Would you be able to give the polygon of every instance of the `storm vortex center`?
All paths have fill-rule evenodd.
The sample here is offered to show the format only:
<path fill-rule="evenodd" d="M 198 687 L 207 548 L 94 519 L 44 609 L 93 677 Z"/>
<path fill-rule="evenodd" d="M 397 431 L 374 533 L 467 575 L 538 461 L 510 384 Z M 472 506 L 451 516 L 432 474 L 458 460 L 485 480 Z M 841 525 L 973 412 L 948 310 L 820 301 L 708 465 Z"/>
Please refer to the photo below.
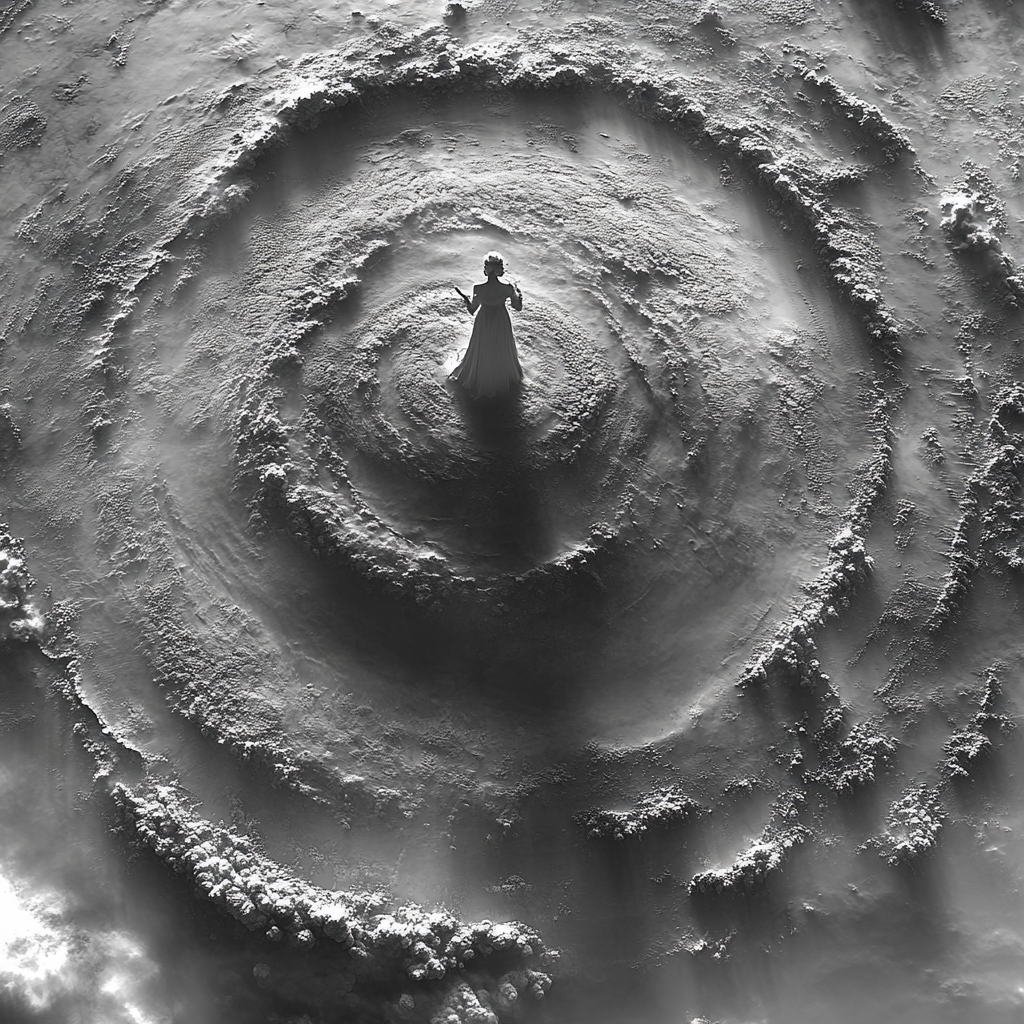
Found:
<path fill-rule="evenodd" d="M 134 1021 L 161 969 L 222 971 L 210 1005 L 245 1020 L 458 1024 L 646 1020 L 835 1020 L 835 978 L 858 979 L 856 1009 L 938 999 L 1012 1016 L 1019 861 L 1012 858 L 1013 680 L 1018 675 L 1024 415 L 1019 336 L 1019 126 L 1011 115 L 1012 15 L 965 3 L 863 4 L 649 4 L 605 18 L 572 2 L 449 4 L 440 22 L 413 35 L 371 13 L 144 4 L 113 29 L 105 2 L 89 12 L 18 3 L 0 13 L 0 45 L 16 91 L 0 101 L 0 153 L 12 214 L 0 209 L 0 457 L 5 505 L 0 509 L 0 897 L 26 942 L 0 946 L 0 996 L 55 1014 L 78 999 Z M 488 250 L 499 249 L 525 303 L 511 315 L 526 379 L 510 396 L 476 402 L 449 379 L 473 327 L 455 288 L 470 290 Z M 121 913 L 174 941 L 184 954 L 132 955 Z M 24 968 L 44 942 L 79 965 L 66 982 Z M 981 40 L 1006 58 L 1003 78 L 959 78 Z M 36 872 L 82 900 L 32 899 L 16 879 Z M 859 987 L 883 963 L 923 965 L 918 980 Z M 118 896 L 100 932 L 75 931 L 106 886 Z M 970 890 L 999 890 L 1001 906 L 972 917 L 956 904 Z M 147 923 L 128 890 L 176 911 Z M 91 867 L 60 865 L 64 830 Z M 188 33 L 233 29 L 212 53 Z M 42 53 L 76 54 L 60 75 Z M 33 839 L 12 853 L 8 823 Z"/>

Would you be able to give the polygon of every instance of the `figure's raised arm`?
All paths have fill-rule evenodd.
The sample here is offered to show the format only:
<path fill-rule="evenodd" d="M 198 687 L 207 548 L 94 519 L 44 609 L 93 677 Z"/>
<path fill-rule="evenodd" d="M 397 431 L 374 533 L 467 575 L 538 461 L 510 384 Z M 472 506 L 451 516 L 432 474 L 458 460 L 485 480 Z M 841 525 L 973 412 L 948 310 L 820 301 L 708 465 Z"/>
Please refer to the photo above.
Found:
<path fill-rule="evenodd" d="M 479 306 L 479 300 L 476 294 L 476 286 L 474 286 L 474 294 L 472 300 L 456 286 L 455 287 L 456 291 L 464 301 L 468 312 L 473 314 Z"/>

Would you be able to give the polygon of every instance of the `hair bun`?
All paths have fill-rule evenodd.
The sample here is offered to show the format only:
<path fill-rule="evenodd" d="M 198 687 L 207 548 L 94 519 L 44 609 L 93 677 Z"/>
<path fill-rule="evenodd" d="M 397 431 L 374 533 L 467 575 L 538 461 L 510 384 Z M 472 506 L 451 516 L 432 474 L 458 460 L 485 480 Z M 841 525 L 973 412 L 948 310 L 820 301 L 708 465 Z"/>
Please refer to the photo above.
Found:
<path fill-rule="evenodd" d="M 496 265 L 501 268 L 500 272 L 503 272 L 504 268 L 504 260 L 502 255 L 500 252 L 492 250 L 485 255 L 484 262 L 484 266 Z"/>

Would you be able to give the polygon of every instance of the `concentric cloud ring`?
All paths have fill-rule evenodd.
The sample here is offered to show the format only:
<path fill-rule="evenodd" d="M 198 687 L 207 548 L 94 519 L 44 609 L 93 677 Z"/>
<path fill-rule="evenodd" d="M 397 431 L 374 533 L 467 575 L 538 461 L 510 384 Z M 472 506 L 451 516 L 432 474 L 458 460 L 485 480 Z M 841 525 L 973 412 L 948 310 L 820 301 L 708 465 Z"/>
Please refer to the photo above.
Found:
<path fill-rule="evenodd" d="M 1004 99 L 1015 74 L 1012 19 L 957 5 L 945 39 L 880 6 L 740 3 L 723 12 L 695 2 L 602 15 L 594 5 L 545 4 L 506 26 L 494 6 L 450 5 L 442 23 L 414 36 L 376 18 L 241 7 L 214 19 L 158 3 L 140 32 L 79 17 L 61 42 L 46 18 L 3 38 L 32 64 L 49 27 L 54 47 L 17 84 L 45 128 L 3 159 L 19 170 L 0 269 L 8 297 L 0 323 L 0 458 L 9 474 L 8 613 L 0 643 L 29 683 L 48 673 L 126 828 L 229 920 L 201 913 L 256 985 L 315 1017 L 399 1021 L 522 1020 L 557 972 L 555 1016 L 647 1018 L 636 994 L 688 1019 L 800 1015 L 866 947 L 849 936 L 893 935 L 886 962 L 925 960 L 971 985 L 992 961 L 985 923 L 963 918 L 956 892 L 931 893 L 918 929 L 890 926 L 909 907 L 906 868 L 928 858 L 944 878 L 975 877 L 979 854 L 1012 889 L 1021 868 L 997 833 L 1021 817 L 1001 781 L 1017 751 L 999 735 L 1013 725 L 1013 594 L 1019 596 L 1021 428 L 1019 319 L 999 302 L 1013 291 L 1018 128 Z M 470 287 L 488 248 L 502 249 L 527 298 L 515 321 L 528 380 L 517 402 L 477 406 L 445 381 L 471 326 L 451 286 Z M 46 754 L 69 793 L 63 719 Z M 245 29 L 212 56 L 194 43 L 212 30 Z M 578 986 L 545 951 L 545 941 L 572 952 Z M 975 1017 L 1007 1004 L 1005 991 L 971 1001 Z M 1011 899 L 998 922 L 1018 941 Z M 388 11 L 410 23 L 424 14 L 400 3 Z M 913 999 L 901 975 L 891 1005 Z"/>
<path fill-rule="evenodd" d="M 808 529 L 823 552 L 844 521 L 861 531 L 886 475 L 885 401 L 869 412 L 855 395 L 869 363 L 850 309 L 891 359 L 895 323 L 871 285 L 870 247 L 827 201 L 830 191 L 853 173 L 800 153 L 795 137 L 751 120 L 735 128 L 713 119 L 671 79 L 635 81 L 633 56 L 578 48 L 572 75 L 556 51 L 468 50 L 454 71 L 454 43 L 417 39 L 397 71 L 386 53 L 354 63 L 346 53 L 309 58 L 288 72 L 270 120 L 254 115 L 235 150 L 209 168 L 205 197 L 173 248 L 199 242 L 183 259 L 159 255 L 151 274 L 171 277 L 172 319 L 191 329 L 169 381 L 191 420 L 198 405 L 218 427 L 233 417 L 236 466 L 257 533 L 283 526 L 328 564 L 353 569 L 371 588 L 439 611 L 495 617 L 521 639 L 554 608 L 589 602 L 611 584 L 623 606 L 642 599 L 660 575 L 675 573 L 674 606 L 696 635 L 703 621 L 719 632 L 750 614 L 734 588 L 774 595 L 800 583 Z M 454 269 L 499 243 L 528 298 L 520 328 L 530 380 L 510 422 L 479 417 L 442 379 L 469 330 L 451 286 Z M 281 735 L 278 710 L 261 713 L 263 739 L 243 738 L 208 684 L 230 616 L 219 631 L 199 630 L 188 641 L 209 652 L 187 669 L 168 641 L 170 618 L 183 636 L 194 613 L 191 589 L 225 589 L 215 554 L 206 568 L 189 555 L 196 583 L 160 591 L 145 607 L 154 660 L 187 696 L 178 707 L 248 758 L 258 753 L 293 784 L 323 792 L 326 773 Z M 795 215 L 813 235 L 835 285 L 853 301 L 843 309 L 823 286 L 800 275 L 784 234 L 762 216 L 763 191 L 787 223 Z M 145 276 L 129 308 L 109 325 L 105 359 L 115 360 L 121 329 L 169 329 L 161 291 L 144 304 Z M 265 676 L 269 704 L 297 669 L 272 643 L 244 644 L 252 680 Z M 849 443 L 838 449 L 819 434 L 823 414 Z M 182 522 L 167 523 L 173 544 L 193 545 Z M 537 91 L 568 82 L 574 86 L 536 106 Z M 610 167 L 609 153 L 632 169 L 628 180 Z M 815 510 L 797 533 L 792 516 Z M 496 513 L 497 530 L 473 529 Z M 865 487 L 859 463 L 872 458 Z M 479 97 L 457 93 L 472 82 Z"/>
<path fill-rule="evenodd" d="M 796 141 L 753 120 L 734 128 L 714 119 L 669 76 L 638 75 L 634 56 L 603 49 L 471 50 L 431 36 L 357 62 L 351 53 L 309 58 L 290 71 L 269 121 L 260 123 L 254 110 L 232 153 L 205 171 L 214 178 L 186 228 L 160 252 L 108 329 L 99 367 L 142 356 L 118 349 L 122 332 L 188 327 L 187 339 L 165 366 L 147 368 L 183 406 L 165 415 L 179 429 L 234 426 L 234 459 L 258 528 L 283 525 L 328 562 L 353 566 L 365 580 L 443 611 L 462 600 L 504 613 L 510 607 L 544 613 L 571 583 L 633 572 L 633 600 L 667 564 L 686 581 L 680 606 L 721 616 L 726 584 L 770 576 L 779 551 L 809 546 L 792 528 L 792 505 L 813 507 L 817 518 L 804 528 L 823 544 L 844 518 L 844 497 L 878 427 L 859 403 L 831 404 L 829 390 L 852 382 L 871 363 L 823 288 L 801 283 L 778 230 L 762 222 L 760 189 L 813 235 L 831 278 L 889 357 L 897 331 L 871 281 L 867 251 L 826 200 L 839 176 L 793 148 Z M 287 736 L 290 707 L 263 714 L 265 734 L 241 741 L 223 694 L 231 672 L 210 672 L 239 618 L 257 643 L 239 635 L 235 670 L 300 675 L 255 621 L 223 605 L 255 580 L 216 551 L 196 557 L 187 509 L 173 501 L 182 477 L 150 493 L 144 530 L 166 547 L 128 599 L 145 609 L 148 648 L 177 709 L 246 755 L 265 755 L 284 780 L 309 793 L 311 755 L 295 765 L 290 742 L 268 743 L 275 729 Z M 447 301 L 453 269 L 498 243 L 522 281 L 528 304 L 519 325 L 529 380 L 520 404 L 495 415 L 475 412 L 442 379 L 467 323 Z M 177 798 L 125 801 L 156 850 L 174 832 L 175 864 L 190 864 L 190 827 L 175 826 Z M 342 787 L 319 786 L 317 795 L 369 821 L 387 801 L 348 777 Z M 511 551 L 494 544 L 525 504 L 506 495 L 532 489 L 544 499 Z M 842 455 L 812 433 L 827 405 L 849 444 Z M 820 350 L 845 344 L 842 368 L 825 372 Z M 492 513 L 500 526 L 490 536 L 464 526 Z M 628 180 L 607 167 L 608 151 L 632 169 Z M 536 110 L 536 91 L 569 88 Z M 187 572 L 174 576 L 174 551 L 189 552 Z M 195 584 L 215 597 L 196 615 Z M 871 506 L 859 496 L 854 525 L 864 526 Z M 394 788 L 389 808 L 405 808 L 405 794 Z M 231 506 L 225 485 L 209 506 Z M 356 136 L 365 140 L 355 152 L 336 144 Z M 789 589 L 800 567 L 778 576 Z M 102 456 L 119 459 L 118 438 Z M 480 96 L 452 98 L 472 84 Z M 182 249 L 186 270 L 172 280 Z"/>
<path fill-rule="evenodd" d="M 284 525 L 322 557 L 353 567 L 368 581 L 435 607 L 454 597 L 481 607 L 543 610 L 574 581 L 595 581 L 628 564 L 638 595 L 667 563 L 687 581 L 680 600 L 689 613 L 723 615 L 726 587 L 770 576 L 782 550 L 808 548 L 792 529 L 792 505 L 816 509 L 810 529 L 823 548 L 840 524 L 857 463 L 872 449 L 879 427 L 858 402 L 832 402 L 830 392 L 853 393 L 868 360 L 825 289 L 804 282 L 784 257 L 788 242 L 759 214 L 765 188 L 774 207 L 803 222 L 867 330 L 891 355 L 896 328 L 871 280 L 870 248 L 828 203 L 828 192 L 849 175 L 800 152 L 795 136 L 752 119 L 736 127 L 715 120 L 669 76 L 637 78 L 632 54 L 578 46 L 570 62 L 558 49 L 466 49 L 430 36 L 409 43 L 397 68 L 393 52 L 354 61 L 347 53 L 306 58 L 286 74 L 269 120 L 254 114 L 233 151 L 206 169 L 207 190 L 182 235 L 155 258 L 150 276 L 174 274 L 169 249 L 199 242 L 171 290 L 175 319 L 191 325 L 185 353 L 168 373 L 189 414 L 214 400 L 213 423 L 234 416 L 236 461 L 259 528 Z M 468 415 L 439 379 L 458 344 L 456 323 L 442 299 L 464 254 L 499 243 L 525 287 L 524 351 L 538 353 L 530 386 L 544 399 L 522 404 L 523 442 L 512 459 L 469 443 Z M 489 471 L 518 462 L 534 481 L 556 472 L 580 477 L 559 504 L 547 539 L 512 552 L 488 549 L 486 539 L 428 526 L 386 492 L 390 477 L 406 473 L 454 521 L 461 511 L 451 497 L 491 497 Z M 148 283 L 144 275 L 123 314 L 110 322 L 104 360 L 117 362 L 117 334 L 125 327 L 167 329 L 165 306 L 138 302 Z M 849 443 L 841 453 L 813 433 L 825 407 Z M 216 733 L 216 705 L 200 694 L 186 706 Z M 151 634 L 158 650 L 169 610 L 165 587 Z M 540 405 L 568 415 L 551 430 L 540 426 Z M 559 366 L 577 366 L 561 397 L 552 388 Z M 748 481 L 776 492 L 777 502 L 747 499 Z M 835 343 L 845 346 L 839 370 L 818 355 Z M 557 98 L 533 106 L 537 91 L 569 85 Z M 632 169 L 628 181 L 609 167 L 609 151 Z M 870 494 L 851 515 L 859 528 L 870 511 Z M 749 189 L 736 188 L 735 174 L 748 175 Z M 358 151 L 337 142 L 365 139 Z"/>
<path fill-rule="evenodd" d="M 241 279 L 246 290 L 270 296 L 274 278 L 291 277 L 291 303 L 275 310 L 264 364 L 250 386 L 239 432 L 240 464 L 256 485 L 256 507 L 285 522 L 315 550 L 426 603 L 486 591 L 508 599 L 525 580 L 532 595 L 550 579 L 553 592 L 602 554 L 636 514 L 622 510 L 629 494 L 651 492 L 655 474 L 688 497 L 681 503 L 699 521 L 711 512 L 691 476 L 709 462 L 728 467 L 731 437 L 714 440 L 731 402 L 741 407 L 739 419 L 768 420 L 764 459 L 780 459 L 797 444 L 792 413 L 821 398 L 821 380 L 786 381 L 797 392 L 780 412 L 764 391 L 779 386 L 778 356 L 750 339 L 780 340 L 790 350 L 819 329 L 799 291 L 787 294 L 754 209 L 745 210 L 746 227 L 686 201 L 685 182 L 713 188 L 718 169 L 669 135 L 659 138 L 654 162 L 619 109 L 586 90 L 566 99 L 556 120 L 531 108 L 536 68 L 517 65 L 482 98 L 435 105 L 432 118 L 411 115 L 408 96 L 391 89 L 388 106 L 376 106 L 372 128 L 357 128 L 359 114 L 345 115 L 345 129 L 372 133 L 359 161 L 311 174 L 299 192 L 308 197 L 247 220 L 254 256 Z M 499 434 L 442 385 L 467 326 L 448 283 L 462 255 L 496 241 L 526 270 L 527 307 L 521 323 L 529 378 L 520 411 L 511 410 L 500 457 L 487 446 Z M 584 482 L 547 522 L 533 522 L 509 551 L 489 550 L 482 536 L 460 538 L 443 524 L 477 520 L 504 524 L 542 514 L 521 491 L 544 492 L 543 474 L 555 466 Z M 320 160 L 337 126 L 329 119 L 290 146 L 310 148 Z M 230 302 L 231 317 L 249 316 L 258 335 L 268 314 L 239 293 Z M 627 182 L 601 168 L 612 151 L 635 162 L 636 177 Z M 292 241 L 314 217 L 323 239 L 299 253 Z M 424 514 L 402 515 L 398 491 L 412 479 L 420 489 L 404 498 Z M 327 107 L 352 95 L 347 81 L 317 99 Z M 504 506 L 483 499 L 506 490 L 521 492 Z M 501 471 L 519 464 L 525 477 L 501 480 Z M 550 210 L 573 210 L 573 219 L 547 216 Z M 439 56 L 435 72 L 443 81 L 450 73 Z M 274 393 L 286 394 L 284 415 Z M 441 525 L 433 538 L 425 520 Z"/>

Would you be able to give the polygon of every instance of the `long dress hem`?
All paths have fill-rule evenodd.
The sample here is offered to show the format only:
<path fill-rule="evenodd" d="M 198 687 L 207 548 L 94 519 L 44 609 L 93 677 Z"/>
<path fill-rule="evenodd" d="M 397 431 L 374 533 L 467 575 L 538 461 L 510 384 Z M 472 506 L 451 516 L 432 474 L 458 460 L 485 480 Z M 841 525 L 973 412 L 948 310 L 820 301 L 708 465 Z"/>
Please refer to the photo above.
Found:
<path fill-rule="evenodd" d="M 498 303 L 485 301 L 479 286 L 475 286 L 473 302 L 479 303 L 468 347 L 462 360 L 449 375 L 475 397 L 490 397 L 507 393 L 523 379 L 523 371 L 519 360 L 510 316 L 505 302 L 515 294 L 510 285 Z"/>

